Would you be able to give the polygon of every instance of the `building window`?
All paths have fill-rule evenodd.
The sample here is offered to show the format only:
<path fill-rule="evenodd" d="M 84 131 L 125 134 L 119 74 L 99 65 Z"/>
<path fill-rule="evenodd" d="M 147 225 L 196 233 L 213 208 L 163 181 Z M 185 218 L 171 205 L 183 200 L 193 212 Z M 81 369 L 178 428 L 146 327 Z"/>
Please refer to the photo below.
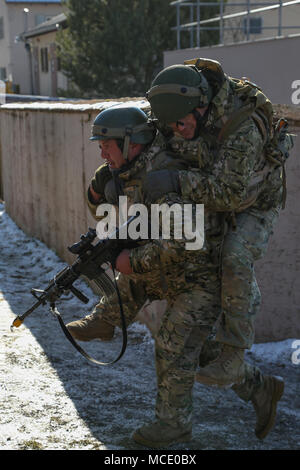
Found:
<path fill-rule="evenodd" d="M 263 22 L 261 17 L 250 17 L 249 20 L 249 33 L 252 34 L 261 34 L 262 32 L 262 24 Z M 244 34 L 247 34 L 247 18 L 244 18 L 243 21 L 243 26 Z"/>
<path fill-rule="evenodd" d="M 41 71 L 47 73 L 49 69 L 48 53 L 48 49 L 46 46 L 45 48 L 41 48 L 40 52 L 41 58 Z"/>
<path fill-rule="evenodd" d="M 0 39 L 3 39 L 4 37 L 4 24 L 3 17 L 0 17 Z"/>
<path fill-rule="evenodd" d="M 0 80 L 5 80 L 7 78 L 6 75 L 6 68 L 4 67 L 0 67 Z"/>

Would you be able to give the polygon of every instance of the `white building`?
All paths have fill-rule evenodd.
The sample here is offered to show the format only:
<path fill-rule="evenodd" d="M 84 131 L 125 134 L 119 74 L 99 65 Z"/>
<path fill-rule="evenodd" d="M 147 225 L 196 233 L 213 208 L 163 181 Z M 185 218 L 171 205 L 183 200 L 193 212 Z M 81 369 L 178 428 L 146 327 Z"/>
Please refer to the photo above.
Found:
<path fill-rule="evenodd" d="M 295 0 L 291 1 L 284 0 L 280 1 L 276 0 L 229 0 L 228 4 L 224 3 L 224 18 L 223 22 L 224 28 L 223 43 L 226 44 L 248 40 L 257 40 L 267 38 L 287 36 L 300 33 L 300 2 Z"/>
<path fill-rule="evenodd" d="M 29 54 L 31 90 L 33 95 L 39 95 L 57 97 L 59 90 L 68 90 L 68 81 L 66 77 L 60 70 L 60 62 L 57 57 L 56 34 L 59 29 L 66 27 L 67 23 L 65 14 L 61 13 L 60 15 L 56 16 L 32 29 L 23 34 L 22 36 Z"/>
<path fill-rule="evenodd" d="M 176 24 L 172 29 L 176 31 L 177 39 L 177 49 L 182 49 L 181 34 L 188 34 L 190 38 L 190 48 L 197 47 L 203 47 L 202 35 L 205 31 L 208 37 L 213 31 L 214 35 L 210 38 L 217 44 L 228 44 L 246 41 L 251 41 L 277 37 L 285 37 L 300 33 L 300 0 L 213 0 L 209 2 L 204 0 L 171 0 L 170 5 L 176 9 Z M 212 9 L 212 5 L 215 9 L 215 13 L 211 17 L 205 18 L 208 8 Z M 189 16 L 190 20 L 186 20 Z"/>
<path fill-rule="evenodd" d="M 228 75 L 238 78 L 246 77 L 261 87 L 274 104 L 299 105 L 298 100 L 300 76 L 299 58 L 300 44 L 300 0 L 236 0 L 220 1 L 220 10 L 213 18 L 203 19 L 203 10 L 209 4 L 203 0 L 174 0 L 170 3 L 177 9 L 177 23 L 174 28 L 177 33 L 177 50 L 164 51 L 164 67 L 185 62 L 183 60 L 203 57 L 219 61 Z M 201 33 L 208 30 L 203 28 L 215 28 L 219 35 L 219 42 L 212 46 L 204 46 L 201 41 Z M 190 23 L 183 23 L 179 13 L 183 8 L 193 10 Z M 191 39 L 189 48 L 182 48 L 180 38 L 182 31 L 189 32 Z"/>
<path fill-rule="evenodd" d="M 25 48 L 25 42 L 18 40 L 23 33 L 34 28 L 40 24 L 63 12 L 62 4 L 61 0 L 33 0 L 29 1 L 7 0 L 0 0 L 0 80 L 8 80 L 13 81 L 14 91 L 23 94 L 31 94 L 33 93 L 30 69 L 30 51 Z"/>

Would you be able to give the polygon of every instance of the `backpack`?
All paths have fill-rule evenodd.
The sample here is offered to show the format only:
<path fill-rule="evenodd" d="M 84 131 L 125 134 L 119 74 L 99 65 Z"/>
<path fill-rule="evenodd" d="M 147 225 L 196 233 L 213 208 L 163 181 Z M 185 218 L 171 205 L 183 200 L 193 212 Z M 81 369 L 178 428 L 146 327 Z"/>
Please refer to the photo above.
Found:
<path fill-rule="evenodd" d="M 250 117 L 253 119 L 263 139 L 264 145 L 263 157 L 265 158 L 266 163 L 262 171 L 256 173 L 254 178 L 250 185 L 256 187 L 276 168 L 281 167 L 282 171 L 283 201 L 282 208 L 285 208 L 286 196 L 286 176 L 285 163 L 294 144 L 293 139 L 294 135 L 288 132 L 288 122 L 285 118 L 275 119 L 272 104 L 257 85 L 245 78 L 239 79 L 228 77 L 231 84 L 242 105 L 235 110 L 228 118 L 219 132 L 216 138 L 218 144 L 221 145 L 231 134 L 237 130 L 242 123 Z M 184 65 L 192 65 L 200 69 L 209 76 L 209 79 L 213 86 L 219 87 L 224 81 L 226 76 L 219 62 L 213 60 L 198 58 L 184 61 Z M 257 198 L 258 193 L 256 197 L 252 197 L 243 206 L 243 210 L 253 204 Z"/>

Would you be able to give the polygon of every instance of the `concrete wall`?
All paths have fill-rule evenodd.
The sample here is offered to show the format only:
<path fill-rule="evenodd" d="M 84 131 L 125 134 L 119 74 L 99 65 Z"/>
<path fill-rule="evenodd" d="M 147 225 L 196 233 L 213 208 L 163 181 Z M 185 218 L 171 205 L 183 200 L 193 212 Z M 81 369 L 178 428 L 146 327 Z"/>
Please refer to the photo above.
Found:
<path fill-rule="evenodd" d="M 289 159 L 286 164 L 288 189 L 286 207 L 281 213 L 273 235 L 270 241 L 266 256 L 256 264 L 257 279 L 262 293 L 262 306 L 256 321 L 256 342 L 263 342 L 271 339 L 278 340 L 291 337 L 300 339 L 300 208 L 299 204 L 300 192 L 300 115 L 300 107 L 292 108 L 285 106 L 277 109 L 282 111 L 282 114 L 290 117 L 291 127 L 291 131 L 298 136 L 295 140 L 295 146 Z"/>
<path fill-rule="evenodd" d="M 2 173 L 4 198 L 7 212 L 13 219 L 27 234 L 37 237 L 67 261 L 75 260 L 65 248 L 72 242 L 77 241 L 80 234 L 86 232 L 88 226 L 95 226 L 95 222 L 90 215 L 85 202 L 85 192 L 96 168 L 103 162 L 99 155 L 99 149 L 97 143 L 89 141 L 92 122 L 103 107 L 107 106 L 106 102 L 94 105 L 76 104 L 13 104 L 0 107 L 0 147 L 2 151 Z"/>
<path fill-rule="evenodd" d="M 85 205 L 84 195 L 90 179 L 101 161 L 97 144 L 89 141 L 91 125 L 96 114 L 104 107 L 113 104 L 104 102 L 90 105 L 84 104 L 13 104 L 0 107 L 0 149 L 2 154 L 3 187 L 6 210 L 13 219 L 27 234 L 39 238 L 68 262 L 75 260 L 65 247 L 76 241 L 81 233 L 85 233 L 88 226 L 96 226 Z M 262 309 L 257 321 L 257 341 L 268 341 L 300 336 L 300 249 L 298 243 L 300 236 L 299 184 L 300 178 L 300 142 L 299 137 L 287 165 L 288 195 L 286 208 L 282 213 L 265 259 L 257 264 L 257 274 L 263 297 Z M 279 111 L 289 118 L 295 132 L 300 135 L 300 108 L 293 108 L 285 106 Z M 138 102 L 142 107 L 147 106 L 148 102 Z M 153 315 L 149 312 L 150 321 L 154 324 Z"/>
<path fill-rule="evenodd" d="M 89 168 L 91 147 L 81 146 L 81 141 L 88 142 L 88 137 L 85 133 L 84 119 L 89 117 L 83 115 L 79 117 L 74 114 L 66 115 L 62 113 L 54 114 L 39 112 L 29 113 L 16 111 L 6 114 L 4 124 L 1 119 L 1 141 L 3 142 L 3 133 L 7 133 L 3 147 L 3 183 L 4 197 L 8 213 L 26 233 L 37 237 L 58 253 L 61 257 L 66 257 L 65 248 L 71 241 L 75 241 L 87 225 L 87 212 L 84 206 L 83 190 L 86 182 L 85 175 L 90 176 Z"/>
<path fill-rule="evenodd" d="M 300 47 L 300 35 L 288 37 L 268 39 L 248 42 L 244 42 L 223 46 L 217 46 L 169 51 L 164 52 L 164 67 L 175 64 L 183 63 L 184 60 L 199 57 L 207 58 L 217 60 L 221 63 L 225 72 L 229 75 L 236 78 L 247 77 L 263 89 L 265 93 L 274 103 L 289 104 L 298 104 L 300 100 L 298 102 L 292 101 L 292 96 L 295 91 L 292 87 L 293 82 L 300 79 L 299 55 Z M 300 81 L 297 87 L 300 88 Z"/>

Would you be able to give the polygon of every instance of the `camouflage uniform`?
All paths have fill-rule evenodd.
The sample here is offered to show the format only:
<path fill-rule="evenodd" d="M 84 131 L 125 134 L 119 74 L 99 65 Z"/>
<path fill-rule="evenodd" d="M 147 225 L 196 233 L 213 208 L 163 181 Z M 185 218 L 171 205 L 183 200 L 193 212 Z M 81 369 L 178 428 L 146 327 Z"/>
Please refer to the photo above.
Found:
<path fill-rule="evenodd" d="M 215 341 L 244 349 L 251 348 L 254 340 L 254 328 L 255 316 L 259 309 L 261 298 L 254 271 L 254 262 L 264 255 L 282 204 L 282 168 L 277 164 L 275 168 L 266 161 L 264 149 L 265 140 L 256 122 L 249 116 L 221 145 L 217 140 L 217 136 L 236 106 L 236 91 L 238 87 L 237 81 L 227 78 L 219 92 L 213 99 L 207 121 L 198 139 L 187 141 L 178 136 L 169 139 L 168 148 L 180 155 L 190 163 L 190 169 L 178 172 L 182 197 L 204 205 L 209 210 L 223 213 L 224 229 L 224 241 L 222 247 L 221 266 L 221 306 L 222 310 L 213 339 L 207 341 L 201 352 L 200 365 L 204 367 L 217 357 L 220 349 Z M 245 375 L 243 384 L 236 384 L 232 388 L 243 400 L 248 401 L 263 383 L 263 375 L 258 368 L 245 363 Z M 259 92 L 261 101 L 269 108 L 271 103 Z M 275 149 L 269 148 L 269 153 L 276 155 Z"/>
<path fill-rule="evenodd" d="M 255 120 L 248 118 L 220 145 L 217 140 L 217 136 L 229 116 L 234 112 L 236 105 L 236 96 L 239 86 L 235 80 L 227 78 L 219 92 L 212 101 L 208 118 L 199 138 L 195 141 L 186 142 L 174 139 L 169 143 L 172 149 L 186 156 L 190 161 L 198 159 L 199 170 L 180 171 L 179 175 L 181 190 L 184 197 L 203 204 L 213 211 L 221 211 L 229 223 L 222 250 L 222 317 L 216 338 L 220 342 L 244 349 L 251 348 L 254 338 L 254 319 L 260 303 L 260 294 L 255 277 L 253 264 L 265 254 L 269 238 L 278 217 L 282 202 L 282 181 L 280 165 L 275 169 L 270 166 L 264 155 L 264 139 Z M 259 94 L 260 101 L 269 109 L 271 105 L 262 93 L 253 88 L 253 96 Z"/>
<path fill-rule="evenodd" d="M 139 311 L 147 300 L 159 299 L 162 298 L 160 283 L 161 279 L 160 271 L 154 268 L 149 276 L 142 276 L 138 274 L 126 275 L 119 273 L 117 277 L 118 286 L 122 299 L 124 314 L 128 325 L 133 322 Z M 135 159 L 119 171 L 117 178 L 122 185 L 121 195 L 127 196 L 128 200 L 128 210 L 132 203 L 141 202 L 141 188 L 142 182 L 147 170 L 151 169 L 151 161 L 155 155 L 161 148 L 154 144 Z M 107 322 L 116 326 L 121 326 L 121 321 L 119 313 L 119 301 L 116 293 L 109 298 L 109 302 L 106 302 L 104 298 L 97 304 L 93 313 L 96 313 Z M 110 203 L 114 205 L 117 211 L 119 208 L 117 204 L 119 194 L 117 194 L 114 185 L 114 181 L 112 175 L 108 180 L 109 189 L 106 185 L 105 193 L 101 199 L 97 204 L 92 204 L 88 194 L 87 203 L 92 216 L 99 221 L 103 218 L 96 215 L 97 209 L 100 204 Z M 96 173 L 103 170 L 106 164 L 99 167 Z M 160 156 L 162 160 L 165 160 L 164 156 Z M 171 159 L 166 158 L 167 162 Z"/>
<path fill-rule="evenodd" d="M 219 214 L 211 214 L 207 212 L 205 230 L 206 240 L 202 250 L 194 251 L 187 251 L 183 245 L 186 240 L 177 241 L 155 240 L 142 247 L 131 251 L 131 265 L 135 272 L 146 273 L 151 272 L 152 266 L 160 266 L 167 284 L 173 280 L 179 274 L 176 270 L 177 263 L 183 263 L 183 270 L 180 276 L 182 283 L 178 284 L 175 289 L 169 289 L 163 293 L 168 302 L 167 308 L 162 320 L 161 326 L 155 338 L 155 349 L 157 381 L 156 417 L 159 421 L 186 431 L 191 428 L 192 412 L 192 391 L 195 379 L 195 374 L 201 350 L 206 338 L 212 331 L 213 327 L 221 312 L 220 303 L 221 287 L 220 282 L 218 256 L 222 242 L 222 226 Z M 158 202 L 179 203 L 189 202 L 181 199 L 175 194 L 170 194 Z"/>
<path fill-rule="evenodd" d="M 163 421 L 186 427 L 191 424 L 192 404 L 192 390 L 195 378 L 195 373 L 198 363 L 207 364 L 214 358 L 215 342 L 207 341 L 202 349 L 205 339 L 211 332 L 221 312 L 220 256 L 224 235 L 224 217 L 222 213 L 214 213 L 205 208 L 205 245 L 198 253 L 185 251 L 183 244 L 185 240 L 179 241 L 155 240 L 130 251 L 131 263 L 134 273 L 130 276 L 119 274 L 118 285 L 122 298 L 125 317 L 128 325 L 134 320 L 138 312 L 147 300 L 167 299 L 168 306 L 163 318 L 161 327 L 155 339 L 157 382 L 158 387 L 156 411 L 156 416 Z M 120 173 L 119 178 L 124 182 L 123 190 L 131 202 L 144 202 L 142 191 L 142 182 L 147 170 L 182 168 L 183 162 L 174 155 L 158 152 L 159 147 L 154 144 L 150 152 L 145 152 L 136 159 L 130 169 Z M 242 399 L 249 400 L 253 392 L 262 382 L 262 375 L 258 368 L 247 365 L 244 383 L 233 388 Z M 109 323 L 120 326 L 118 297 L 115 295 L 106 302 L 101 301 L 95 308 L 98 314 Z M 189 199 L 184 200 L 174 193 L 161 198 L 157 203 L 190 203 Z M 96 207 L 89 203 L 89 206 L 95 216 Z"/>
<path fill-rule="evenodd" d="M 201 347 L 220 314 L 220 293 L 219 254 L 223 238 L 222 215 L 206 212 L 205 232 L 206 238 L 203 249 L 195 251 L 185 251 L 186 239 L 178 240 L 172 239 L 174 227 L 171 223 L 171 239 L 152 240 L 129 251 L 133 275 L 118 275 L 118 285 L 121 294 L 127 325 L 134 320 L 139 310 L 147 300 L 166 299 L 168 305 L 158 334 L 155 340 L 158 385 L 157 416 L 165 422 L 186 426 L 190 424 L 192 405 L 192 390 L 195 378 L 195 371 L 198 364 Z M 144 202 L 142 181 L 148 171 L 166 168 L 171 169 L 187 168 L 186 162 L 160 150 L 155 141 L 150 150 L 144 152 L 133 161 L 125 171 L 120 171 L 119 178 L 122 182 L 123 193 L 128 196 L 130 203 Z M 118 297 L 114 294 L 107 303 L 103 298 L 96 307 L 97 314 L 108 323 L 120 326 Z M 158 204 L 191 203 L 174 193 L 165 196 L 157 202 Z M 95 218 L 97 206 L 88 202 L 92 214 Z M 100 203 L 111 202 L 103 198 Z"/>
<path fill-rule="evenodd" d="M 187 240 L 175 242 L 171 240 L 159 240 L 151 242 L 138 242 L 139 247 L 131 250 L 131 261 L 134 274 L 128 275 L 118 274 L 118 285 L 123 295 L 124 307 L 127 313 L 127 323 L 131 323 L 137 314 L 137 308 L 133 308 L 132 302 L 136 299 L 138 308 L 147 300 L 154 300 L 173 299 L 175 294 L 186 290 L 186 279 L 185 275 L 186 267 L 183 254 L 183 245 Z M 168 153 L 161 150 L 161 142 L 159 138 L 157 142 L 153 142 L 152 146 L 145 151 L 119 172 L 118 177 L 122 187 L 122 194 L 128 198 L 128 210 L 133 203 L 144 203 L 143 190 L 143 179 L 149 171 L 160 169 L 177 169 L 188 168 L 185 162 Z M 109 189 L 97 204 L 93 204 L 88 197 L 87 202 L 92 215 L 97 221 L 102 219 L 96 215 L 98 205 L 106 203 L 115 203 L 116 196 L 112 197 L 113 188 Z M 112 307 L 110 311 L 103 312 L 104 317 L 115 325 L 121 325 L 118 316 L 118 309 L 113 308 L 113 304 L 118 304 L 117 295 L 114 299 L 110 299 Z M 171 204 L 175 202 L 182 204 L 182 200 L 175 193 L 171 198 L 169 195 L 156 202 L 160 204 L 166 203 Z M 211 233 L 221 232 L 219 228 L 219 223 L 214 218 L 210 223 L 210 229 Z M 96 307 L 103 311 L 103 302 Z M 209 250 L 205 250 L 206 257 Z M 193 261 L 194 254 L 190 260 Z M 203 257 L 203 250 L 200 255 Z"/>
<path fill-rule="evenodd" d="M 192 401 L 191 395 L 200 352 L 200 360 L 204 365 L 212 359 L 215 343 L 205 341 L 221 312 L 220 256 L 223 243 L 223 279 L 225 264 L 228 273 L 237 260 L 231 260 L 233 246 L 237 246 L 242 255 L 248 254 L 244 268 L 247 275 L 248 290 L 247 313 L 242 306 L 240 315 L 233 318 L 234 329 L 228 328 L 222 319 L 221 325 L 227 336 L 238 337 L 247 345 L 253 342 L 253 318 L 259 303 L 259 292 L 253 270 L 253 261 L 263 254 L 271 229 L 279 209 L 272 199 L 273 207 L 267 207 L 266 211 L 271 210 L 269 224 L 266 228 L 261 222 L 265 214 L 257 215 L 252 193 L 253 188 L 251 176 L 265 164 L 261 157 L 263 141 L 255 123 L 249 117 L 217 151 L 213 147 L 213 138 L 208 140 L 203 137 L 190 143 L 193 147 L 192 158 L 196 152 L 199 159 L 199 170 L 183 169 L 178 173 L 183 196 L 179 199 L 177 194 L 169 194 L 157 202 L 180 203 L 200 202 L 205 204 L 205 230 L 206 242 L 203 250 L 191 253 L 184 251 L 183 243 L 187 240 L 176 241 L 154 240 L 130 251 L 131 265 L 135 274 L 131 278 L 130 290 L 125 286 L 125 302 L 134 299 L 134 286 L 140 295 L 140 306 L 148 296 L 147 290 L 151 282 L 153 298 L 168 299 L 168 307 L 156 339 L 156 364 L 158 383 L 158 390 L 156 406 L 156 417 L 164 423 L 188 429 L 191 425 Z M 233 84 L 226 79 L 219 96 L 215 97 L 210 118 L 207 122 L 207 130 L 218 122 L 223 123 L 224 116 L 234 109 Z M 236 384 L 233 388 L 241 398 L 248 400 L 263 382 L 262 374 L 257 368 L 246 365 L 243 384 Z M 138 192 L 140 197 L 134 202 L 144 202 L 140 183 L 132 182 L 130 178 L 137 178 L 136 168 L 142 167 L 153 170 L 165 168 L 158 163 L 155 168 L 142 158 L 138 158 L 129 172 L 120 174 L 120 179 L 126 182 L 125 187 L 134 187 L 134 193 Z M 224 229 L 229 223 L 224 213 L 238 211 L 251 197 L 251 208 L 237 215 L 239 230 L 229 229 L 227 240 Z M 259 244 L 253 236 L 253 247 L 244 236 L 243 227 L 254 221 L 261 232 Z M 275 193 L 279 195 L 278 206 L 281 202 L 281 171 L 277 171 L 276 178 L 272 177 L 271 185 Z M 184 147 L 184 162 L 189 161 L 187 148 L 169 141 L 170 149 L 177 153 Z M 231 311 L 232 302 L 230 290 L 227 285 L 222 300 Z M 128 321 L 133 321 L 138 309 L 128 303 Z M 112 322 L 114 313 L 101 306 L 101 315 L 107 315 L 107 321 Z M 270 198 L 269 188 L 267 183 L 265 197 L 260 197 L 266 204 Z M 140 282 L 147 279 L 147 283 L 140 290 Z M 260 212 L 262 207 L 259 203 L 260 195 L 256 200 Z M 240 275 L 238 270 L 229 275 Z M 241 286 L 246 281 L 241 277 Z M 262 184 L 267 182 L 267 175 Z M 141 275 L 138 282 L 136 275 Z"/>

